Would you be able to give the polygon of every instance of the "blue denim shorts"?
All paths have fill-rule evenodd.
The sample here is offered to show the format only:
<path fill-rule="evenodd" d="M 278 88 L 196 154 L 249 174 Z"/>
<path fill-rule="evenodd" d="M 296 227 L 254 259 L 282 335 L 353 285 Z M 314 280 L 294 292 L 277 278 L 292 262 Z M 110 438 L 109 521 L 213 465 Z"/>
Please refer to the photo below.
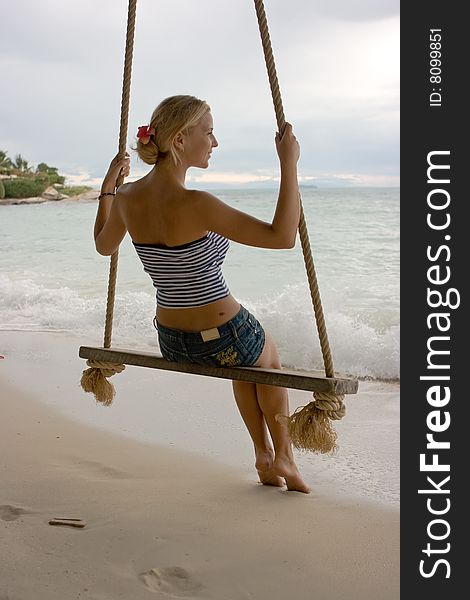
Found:
<path fill-rule="evenodd" d="M 162 325 L 155 320 L 154 323 L 157 329 L 160 348 L 163 357 L 170 361 L 185 363 L 193 363 L 220 367 L 227 366 L 253 366 L 261 355 L 265 342 L 265 333 L 263 328 L 254 316 L 242 306 L 235 317 L 226 323 L 216 328 L 202 332 L 187 332 L 168 328 Z"/>

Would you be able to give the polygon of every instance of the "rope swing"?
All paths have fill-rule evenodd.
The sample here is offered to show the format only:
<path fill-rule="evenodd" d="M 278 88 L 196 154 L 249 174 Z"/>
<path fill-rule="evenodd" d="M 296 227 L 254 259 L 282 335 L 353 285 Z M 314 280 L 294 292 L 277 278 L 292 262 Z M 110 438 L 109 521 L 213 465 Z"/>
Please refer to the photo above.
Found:
<path fill-rule="evenodd" d="M 279 377 L 280 371 L 267 369 L 245 368 L 220 369 L 221 373 L 215 371 L 219 368 L 185 368 L 184 371 L 213 376 L 255 381 L 269 385 L 282 385 L 299 389 L 313 389 L 313 400 L 305 406 L 299 407 L 289 416 L 278 415 L 277 419 L 286 423 L 293 445 L 298 449 L 321 453 L 330 453 L 336 449 L 337 435 L 331 423 L 345 416 L 344 393 L 355 393 L 357 389 L 357 380 L 336 379 L 310 243 L 301 199 L 299 193 L 300 209 L 299 234 L 324 365 L 325 377 L 310 377 L 311 386 L 299 387 L 292 376 Z M 282 136 L 286 123 L 263 0 L 254 0 L 259 29 L 278 129 Z M 114 388 L 107 378 L 124 369 L 124 364 L 117 364 L 94 360 L 87 360 L 88 369 L 83 372 L 81 384 L 85 391 L 94 393 L 97 401 L 107 405 L 111 404 L 115 393 Z M 123 83 L 119 145 L 119 156 L 124 157 L 126 145 L 136 6 L 137 0 L 129 0 L 129 5 Z M 111 257 L 109 277 L 104 344 L 104 349 L 110 349 L 117 273 L 118 250 Z M 173 363 L 161 364 L 165 359 L 157 359 L 150 364 L 135 360 L 126 352 L 126 363 L 182 371 L 181 365 L 177 369 Z M 82 349 L 79 356 L 104 354 L 104 350 L 93 352 L 91 348 Z M 113 356 L 121 354 L 118 350 Z"/>

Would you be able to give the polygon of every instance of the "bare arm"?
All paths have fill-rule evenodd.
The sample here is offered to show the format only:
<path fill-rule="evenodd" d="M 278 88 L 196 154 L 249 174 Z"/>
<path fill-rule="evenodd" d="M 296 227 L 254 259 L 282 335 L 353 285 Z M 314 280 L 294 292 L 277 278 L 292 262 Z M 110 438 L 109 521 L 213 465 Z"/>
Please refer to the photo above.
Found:
<path fill-rule="evenodd" d="M 114 253 L 118 248 L 127 230 L 121 215 L 120 206 L 121 199 L 119 193 L 114 194 L 117 179 L 121 173 L 125 176 L 129 174 L 129 158 L 127 156 L 119 162 L 116 156 L 111 163 L 102 185 L 101 194 L 105 194 L 99 200 L 98 210 L 95 221 L 94 232 L 95 246 L 97 251 L 101 254 L 106 256 Z"/>
<path fill-rule="evenodd" d="M 299 144 L 292 132 L 292 126 L 287 124 L 283 137 L 276 136 L 276 145 L 280 161 L 281 179 L 278 199 L 274 216 L 271 223 L 262 221 L 250 215 L 229 206 L 209 193 L 203 192 L 195 192 L 196 198 L 194 205 L 194 218 L 200 228 L 214 231 L 234 241 L 247 245 L 268 248 L 290 248 L 294 246 L 300 215 L 299 191 L 297 177 L 297 163 L 300 152 Z"/>

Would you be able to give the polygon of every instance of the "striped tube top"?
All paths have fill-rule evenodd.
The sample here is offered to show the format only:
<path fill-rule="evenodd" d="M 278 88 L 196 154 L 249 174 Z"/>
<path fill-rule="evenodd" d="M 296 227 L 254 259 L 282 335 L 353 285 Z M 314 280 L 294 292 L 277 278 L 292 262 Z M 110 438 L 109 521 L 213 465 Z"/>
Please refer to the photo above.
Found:
<path fill-rule="evenodd" d="M 229 240 L 214 232 L 209 232 L 206 236 L 186 244 L 172 247 L 156 244 L 138 243 L 132 242 L 143 265 L 145 272 L 149 274 L 157 291 L 156 296 L 158 305 L 167 308 L 188 308 L 201 306 L 229 296 L 230 292 L 222 274 L 221 267 L 229 247 Z"/>

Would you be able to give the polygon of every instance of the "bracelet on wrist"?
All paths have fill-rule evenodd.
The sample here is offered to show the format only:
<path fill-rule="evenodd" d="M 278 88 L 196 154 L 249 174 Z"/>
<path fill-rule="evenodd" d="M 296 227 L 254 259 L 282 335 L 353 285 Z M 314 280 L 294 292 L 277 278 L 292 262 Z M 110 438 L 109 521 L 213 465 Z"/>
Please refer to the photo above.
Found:
<path fill-rule="evenodd" d="M 105 196 L 114 196 L 117 194 L 114 192 L 103 192 L 105 193 L 100 193 L 99 197 L 98 195 L 98 200 Z"/>

